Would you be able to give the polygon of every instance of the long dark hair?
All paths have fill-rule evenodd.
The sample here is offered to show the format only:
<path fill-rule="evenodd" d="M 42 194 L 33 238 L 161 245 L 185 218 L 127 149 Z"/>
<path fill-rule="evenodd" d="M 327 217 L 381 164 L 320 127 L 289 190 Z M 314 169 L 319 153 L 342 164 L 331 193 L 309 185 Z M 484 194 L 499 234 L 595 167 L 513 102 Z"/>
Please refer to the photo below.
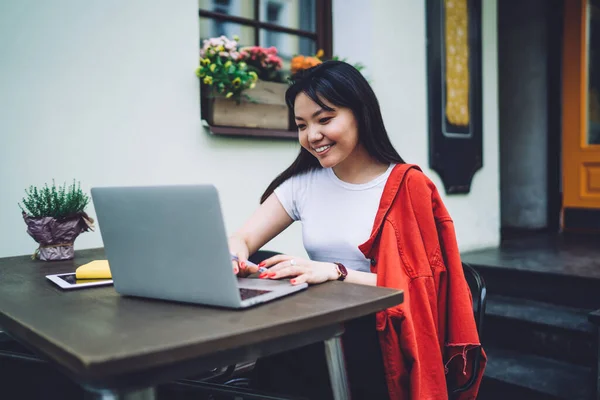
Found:
<path fill-rule="evenodd" d="M 391 143 L 385 128 L 378 101 L 374 92 L 365 78 L 356 68 L 349 64 L 341 61 L 327 61 L 314 67 L 300 71 L 291 77 L 292 84 L 287 90 L 285 96 L 286 102 L 293 114 L 295 100 L 298 94 L 304 93 L 327 112 L 333 110 L 322 102 L 322 98 L 334 105 L 351 109 L 358 124 L 359 141 L 373 158 L 383 163 L 405 163 Z M 261 197 L 262 204 L 282 182 L 291 177 L 312 169 L 321 168 L 318 159 L 302 147 L 299 154 L 291 165 L 273 180 Z"/>

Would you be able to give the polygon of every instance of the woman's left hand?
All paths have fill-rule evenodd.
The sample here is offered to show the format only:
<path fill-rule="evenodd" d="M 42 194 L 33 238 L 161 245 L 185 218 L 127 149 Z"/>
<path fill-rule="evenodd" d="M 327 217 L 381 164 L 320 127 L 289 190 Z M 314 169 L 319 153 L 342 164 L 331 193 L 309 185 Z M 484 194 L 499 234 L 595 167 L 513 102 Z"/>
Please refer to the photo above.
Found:
<path fill-rule="evenodd" d="M 269 268 L 268 270 L 260 274 L 259 278 L 268 279 L 279 279 L 293 277 L 290 281 L 294 286 L 305 282 L 309 284 L 316 284 L 325 282 L 331 280 L 337 280 L 338 276 L 337 266 L 333 263 L 311 261 L 306 259 L 284 255 L 277 255 L 263 261 L 259 266 Z"/>

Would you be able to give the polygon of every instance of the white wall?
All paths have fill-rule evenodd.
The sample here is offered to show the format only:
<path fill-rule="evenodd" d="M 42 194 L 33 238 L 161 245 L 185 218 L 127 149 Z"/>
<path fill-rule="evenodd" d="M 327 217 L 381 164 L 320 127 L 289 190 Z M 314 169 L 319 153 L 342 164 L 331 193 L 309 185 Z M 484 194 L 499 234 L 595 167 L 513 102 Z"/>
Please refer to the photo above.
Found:
<path fill-rule="evenodd" d="M 199 116 L 199 86 L 194 71 L 198 63 L 198 0 L 105 0 L 101 1 L 57 0 L 46 2 L 31 0 L 0 1 L 0 142 L 0 256 L 30 254 L 38 246 L 28 235 L 17 204 L 22 198 L 26 187 L 50 182 L 54 178 L 58 182 L 80 180 L 85 190 L 97 185 L 110 185 L 214 182 L 219 188 L 228 230 L 234 230 L 256 207 L 261 193 L 271 180 L 293 160 L 298 148 L 297 143 L 210 137 L 202 128 Z M 297 226 L 275 241 L 273 247 L 295 254 L 303 254 Z M 102 246 L 100 233 L 83 233 L 76 241 L 76 249 Z M 90 214 L 95 217 L 94 209 L 89 207 Z"/>
<path fill-rule="evenodd" d="M 436 173 L 428 168 L 428 149 L 425 0 L 380 0 L 368 2 L 359 0 L 334 0 L 334 51 L 341 56 L 348 56 L 351 61 L 359 61 L 367 65 L 365 73 L 371 80 L 380 102 L 388 132 L 395 147 L 407 162 L 418 164 L 435 183 L 443 195 L 443 185 Z M 483 73 L 483 148 L 484 167 L 475 174 L 469 195 L 444 195 L 444 201 L 455 222 L 460 249 L 464 251 L 485 247 L 496 246 L 499 242 L 500 217 L 499 212 L 499 163 L 497 65 L 497 23 L 496 0 L 484 0 L 482 13 Z"/>
<path fill-rule="evenodd" d="M 40 185 L 53 179 L 59 182 L 79 180 L 87 192 L 91 186 L 110 185 L 213 182 L 220 191 L 227 229 L 232 231 L 247 218 L 258 203 L 258 198 L 271 179 L 292 161 L 298 150 L 297 143 L 282 141 L 231 139 L 208 136 L 200 122 L 198 81 L 193 71 L 198 61 L 198 33 L 197 0 L 104 0 L 100 2 L 83 2 L 79 0 L 54 0 L 51 4 L 32 0 L 11 0 L 0 2 L 0 177 L 0 257 L 31 253 L 37 245 L 27 235 L 17 205 L 29 185 Z M 365 64 L 378 94 L 392 139 L 404 158 L 427 168 L 427 138 L 425 62 L 425 1 L 407 0 L 334 0 L 334 46 L 337 54 Z M 484 168 L 475 177 L 470 195 L 446 197 L 446 202 L 456 222 L 461 248 L 466 249 L 497 244 L 499 231 L 496 54 L 496 0 L 485 0 L 484 5 Z M 292 254 L 303 255 L 299 225 L 293 227 L 274 240 L 269 247 Z M 100 233 L 84 233 L 76 242 L 77 249 L 102 246 Z M 442 187 L 434 172 L 430 176 Z M 95 218 L 91 205 L 88 212 Z"/>

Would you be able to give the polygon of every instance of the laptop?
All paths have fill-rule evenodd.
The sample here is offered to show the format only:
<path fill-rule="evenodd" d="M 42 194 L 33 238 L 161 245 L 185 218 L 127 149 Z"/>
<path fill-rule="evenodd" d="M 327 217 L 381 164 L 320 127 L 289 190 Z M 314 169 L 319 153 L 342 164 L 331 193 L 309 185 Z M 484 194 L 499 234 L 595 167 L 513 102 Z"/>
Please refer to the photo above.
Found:
<path fill-rule="evenodd" d="M 234 273 L 218 193 L 213 184 L 199 185 L 147 186 L 139 187 L 95 187 L 90 190 L 115 289 L 119 294 L 232 308 L 244 308 L 276 299 L 304 289 L 309 285 L 291 285 L 288 280 L 272 280 L 253 278 L 238 278 Z"/>

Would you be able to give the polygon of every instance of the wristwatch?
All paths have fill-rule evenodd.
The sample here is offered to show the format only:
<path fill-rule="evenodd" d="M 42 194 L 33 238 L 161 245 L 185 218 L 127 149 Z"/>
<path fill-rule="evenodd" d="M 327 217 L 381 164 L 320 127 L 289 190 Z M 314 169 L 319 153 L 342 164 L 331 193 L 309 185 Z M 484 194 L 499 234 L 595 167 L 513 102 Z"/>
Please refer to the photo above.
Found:
<path fill-rule="evenodd" d="M 336 262 L 333 263 L 337 266 L 338 277 L 337 281 L 342 281 L 346 279 L 348 273 L 346 268 L 343 264 Z"/>

